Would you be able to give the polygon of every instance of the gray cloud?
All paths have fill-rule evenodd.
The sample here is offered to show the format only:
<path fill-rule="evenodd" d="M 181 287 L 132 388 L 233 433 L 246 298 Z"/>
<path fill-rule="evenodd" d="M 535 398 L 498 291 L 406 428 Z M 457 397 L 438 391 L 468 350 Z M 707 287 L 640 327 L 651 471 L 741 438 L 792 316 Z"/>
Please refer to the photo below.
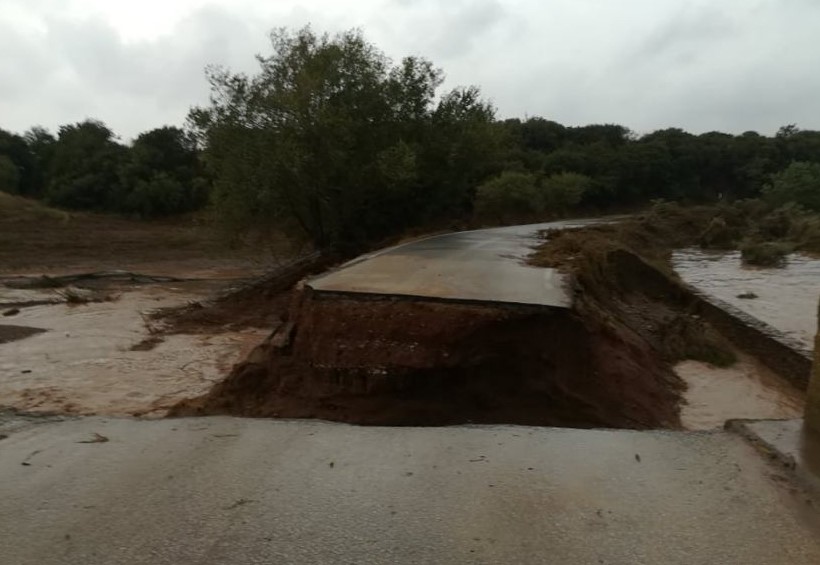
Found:
<path fill-rule="evenodd" d="M 367 0 L 346 4 L 330 1 L 258 3 L 247 0 L 213 0 L 209 3 L 186 0 L 190 8 L 170 24 L 168 33 L 144 35 L 123 29 L 100 11 L 79 10 L 71 1 L 3 0 L 0 11 L 0 127 L 21 131 L 37 123 L 51 128 L 88 117 L 101 118 L 124 137 L 167 123 L 182 123 L 189 107 L 207 100 L 208 90 L 202 69 L 213 62 L 250 73 L 257 67 L 252 55 L 267 50 L 267 31 L 273 27 L 312 24 L 316 30 L 335 31 L 358 26 L 391 57 L 422 54 L 446 70 L 449 86 L 476 84 L 495 102 L 502 117 L 541 115 L 570 125 L 615 121 L 640 132 L 676 125 L 697 132 L 719 129 L 736 133 L 751 129 L 771 133 L 786 122 L 820 130 L 820 75 L 816 71 L 820 46 L 815 37 L 820 25 L 820 2 L 808 0 L 670 0 L 549 0 Z"/>

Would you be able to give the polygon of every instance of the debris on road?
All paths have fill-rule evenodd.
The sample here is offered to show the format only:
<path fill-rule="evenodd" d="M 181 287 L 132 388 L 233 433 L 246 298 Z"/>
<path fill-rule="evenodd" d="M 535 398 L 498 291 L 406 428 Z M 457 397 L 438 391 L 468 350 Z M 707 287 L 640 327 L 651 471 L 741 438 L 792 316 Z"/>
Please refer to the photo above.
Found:
<path fill-rule="evenodd" d="M 104 443 L 110 441 L 109 438 L 105 436 L 98 433 L 94 433 L 92 439 L 88 440 L 84 440 L 76 442 L 77 443 L 87 444 L 98 443 Z"/>

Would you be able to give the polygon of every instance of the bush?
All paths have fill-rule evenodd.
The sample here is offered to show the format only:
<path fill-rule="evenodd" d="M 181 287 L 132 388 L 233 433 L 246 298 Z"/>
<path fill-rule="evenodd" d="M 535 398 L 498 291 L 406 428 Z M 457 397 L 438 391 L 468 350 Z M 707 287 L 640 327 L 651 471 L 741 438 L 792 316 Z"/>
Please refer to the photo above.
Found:
<path fill-rule="evenodd" d="M 148 181 L 140 180 L 126 198 L 125 211 L 136 214 L 144 218 L 155 217 L 169 215 L 182 210 L 182 204 L 185 198 L 185 189 L 180 183 L 163 173 L 157 173 Z"/>
<path fill-rule="evenodd" d="M 796 219 L 791 223 L 789 232 L 788 239 L 795 244 L 795 248 L 800 250 L 807 251 L 814 253 L 820 253 L 820 216 L 816 215 L 805 215 Z"/>
<path fill-rule="evenodd" d="M 743 264 L 766 267 L 781 267 L 785 266 L 788 254 L 792 251 L 791 246 L 780 242 L 748 242 L 741 247 L 741 259 Z"/>
<path fill-rule="evenodd" d="M 536 186 L 536 178 L 531 174 L 519 172 L 507 171 L 484 183 L 477 189 L 475 203 L 475 214 L 478 219 L 495 223 L 507 223 L 524 221 L 532 219 L 543 211 L 543 202 L 540 194 Z"/>
<path fill-rule="evenodd" d="M 715 217 L 709 223 L 706 228 L 699 237 L 699 242 L 702 247 L 709 249 L 733 249 L 739 236 L 739 230 L 729 227 L 726 222 L 722 217 Z"/>
<path fill-rule="evenodd" d="M 820 212 L 820 163 L 804 162 L 793 162 L 784 170 L 772 176 L 771 184 L 764 188 L 763 192 L 766 199 L 775 205 L 782 205 L 790 203 L 795 203 L 810 210 Z"/>
<path fill-rule="evenodd" d="M 800 207 L 793 204 L 788 204 L 770 212 L 758 220 L 756 226 L 754 226 L 756 234 L 760 239 L 767 240 L 776 240 L 785 238 L 789 235 L 793 223 L 799 218 L 806 214 Z"/>
<path fill-rule="evenodd" d="M 791 203 L 772 211 L 758 218 L 750 218 L 748 227 L 749 237 L 752 241 L 787 242 L 794 249 L 820 253 L 820 215 L 808 211 L 796 204 Z"/>
<path fill-rule="evenodd" d="M 549 176 L 542 184 L 540 191 L 544 209 L 552 214 L 559 215 L 565 215 L 579 204 L 583 196 L 592 184 L 592 179 L 586 175 L 570 172 L 564 172 Z"/>
<path fill-rule="evenodd" d="M 0 155 L 0 191 L 1 191 L 13 194 L 17 194 L 19 190 L 20 175 L 19 170 L 12 160 L 4 155 Z"/>

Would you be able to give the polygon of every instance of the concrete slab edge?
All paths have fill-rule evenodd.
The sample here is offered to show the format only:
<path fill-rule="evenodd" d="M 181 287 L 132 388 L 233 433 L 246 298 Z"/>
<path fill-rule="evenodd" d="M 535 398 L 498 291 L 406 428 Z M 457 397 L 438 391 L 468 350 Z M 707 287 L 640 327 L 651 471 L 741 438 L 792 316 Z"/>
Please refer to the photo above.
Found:
<path fill-rule="evenodd" d="M 558 310 L 571 310 L 573 306 L 570 302 L 565 305 L 541 304 L 521 302 L 480 299 L 425 296 L 416 294 L 384 293 L 369 291 L 341 290 L 324 290 L 313 288 L 308 282 L 308 286 L 316 299 L 334 299 L 345 298 L 357 300 L 378 301 L 394 301 L 456 304 L 502 308 L 515 308 L 533 311 Z"/>
<path fill-rule="evenodd" d="M 764 438 L 753 429 L 751 425 L 763 422 L 778 422 L 783 420 L 762 420 L 735 419 L 726 421 L 723 429 L 738 435 L 746 441 L 764 457 L 774 463 L 782 467 L 797 483 L 817 496 L 820 496 L 820 477 L 801 464 L 793 454 Z"/>

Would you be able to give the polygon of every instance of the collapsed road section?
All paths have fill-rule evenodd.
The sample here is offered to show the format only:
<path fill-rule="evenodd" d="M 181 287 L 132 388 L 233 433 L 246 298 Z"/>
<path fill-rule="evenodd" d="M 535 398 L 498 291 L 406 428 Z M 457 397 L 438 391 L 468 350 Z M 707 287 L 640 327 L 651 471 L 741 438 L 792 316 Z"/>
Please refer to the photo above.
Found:
<path fill-rule="evenodd" d="M 311 417 L 366 424 L 431 425 L 466 423 L 507 423 L 580 427 L 679 428 L 678 406 L 682 384 L 671 369 L 636 332 L 600 319 L 584 319 L 570 308 L 572 291 L 565 276 L 553 270 L 536 268 L 522 263 L 541 231 L 555 223 L 435 236 L 361 259 L 294 289 L 289 310 L 274 334 L 207 395 L 178 404 L 171 415 L 218 414 L 292 418 Z"/>
<path fill-rule="evenodd" d="M 507 423 L 577 427 L 649 428 L 678 427 L 676 377 L 636 335 L 588 325 L 569 309 L 513 305 L 452 303 L 361 295 L 326 294 L 305 287 L 295 292 L 288 319 L 252 356 L 206 396 L 179 404 L 172 414 L 181 415 L 228 413 L 249 416 L 297 418 L 311 417 L 365 424 L 404 425 L 438 425 L 462 423 Z"/>
<path fill-rule="evenodd" d="M 712 429 L 735 417 L 774 418 L 800 413 L 807 360 L 752 324 L 714 306 L 680 280 L 662 260 L 666 247 L 651 244 L 653 234 L 628 220 L 576 229 L 542 232 L 546 228 L 581 227 L 577 224 L 540 224 L 436 236 L 376 253 L 304 282 L 290 293 L 290 305 L 271 337 L 204 396 L 177 404 L 171 415 L 227 414 L 268 417 L 311 417 L 365 424 L 422 425 L 501 423 L 582 427 Z"/>

